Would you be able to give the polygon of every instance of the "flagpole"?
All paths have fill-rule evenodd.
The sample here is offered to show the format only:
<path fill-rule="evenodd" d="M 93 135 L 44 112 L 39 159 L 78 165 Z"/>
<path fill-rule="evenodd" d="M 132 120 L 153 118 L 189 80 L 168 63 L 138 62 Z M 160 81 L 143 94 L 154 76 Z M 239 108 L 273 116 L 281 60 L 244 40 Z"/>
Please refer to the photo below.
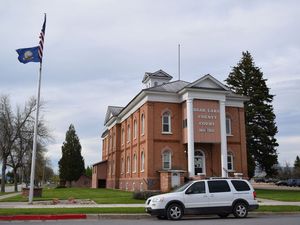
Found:
<path fill-rule="evenodd" d="M 42 62 L 40 62 L 39 75 L 38 80 L 37 97 L 36 108 L 36 112 L 34 128 L 33 147 L 32 155 L 31 172 L 30 181 L 29 200 L 29 204 L 32 204 L 33 202 L 34 181 L 35 175 L 35 167 L 36 157 L 37 141 L 38 123 L 39 112 L 40 102 L 40 92 L 41 84 L 42 66 Z"/>

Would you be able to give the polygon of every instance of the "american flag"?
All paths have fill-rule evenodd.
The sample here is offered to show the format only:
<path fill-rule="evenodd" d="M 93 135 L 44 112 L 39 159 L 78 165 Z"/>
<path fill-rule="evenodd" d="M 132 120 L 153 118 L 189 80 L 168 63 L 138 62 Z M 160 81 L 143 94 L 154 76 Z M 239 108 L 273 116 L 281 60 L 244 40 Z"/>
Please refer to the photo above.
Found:
<path fill-rule="evenodd" d="M 46 15 L 45 13 L 43 26 L 39 37 L 40 38 L 39 47 L 38 53 L 39 53 L 40 62 L 42 63 L 43 52 L 44 40 L 45 33 L 46 23 Z"/>

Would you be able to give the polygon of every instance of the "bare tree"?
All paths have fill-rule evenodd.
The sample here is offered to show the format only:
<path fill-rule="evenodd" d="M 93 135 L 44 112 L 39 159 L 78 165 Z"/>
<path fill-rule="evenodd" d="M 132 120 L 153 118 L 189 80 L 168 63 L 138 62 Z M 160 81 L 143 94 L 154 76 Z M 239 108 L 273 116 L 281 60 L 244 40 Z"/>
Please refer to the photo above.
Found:
<path fill-rule="evenodd" d="M 33 132 L 34 120 L 32 116 L 33 113 L 36 109 L 36 101 L 33 97 L 26 103 L 23 111 L 22 112 L 18 106 L 16 116 L 12 111 L 9 99 L 9 97 L 4 95 L 5 96 L 0 96 L 0 155 L 2 162 L 2 167 L 1 192 L 5 192 L 5 177 L 7 165 L 8 166 L 12 167 L 15 179 L 15 190 L 17 190 L 17 183 L 16 176 L 18 168 L 22 167 L 24 163 L 30 161 L 32 152 Z M 41 119 L 38 126 L 38 143 L 41 145 L 45 144 L 50 138 L 49 131 Z"/>

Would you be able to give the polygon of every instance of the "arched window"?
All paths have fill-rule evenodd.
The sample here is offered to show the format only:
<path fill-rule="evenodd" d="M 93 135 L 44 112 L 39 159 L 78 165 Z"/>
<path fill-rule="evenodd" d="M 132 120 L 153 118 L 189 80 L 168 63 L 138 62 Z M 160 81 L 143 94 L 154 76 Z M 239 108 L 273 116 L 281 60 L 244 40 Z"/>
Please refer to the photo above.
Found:
<path fill-rule="evenodd" d="M 171 169 L 171 153 L 168 149 L 167 151 L 164 151 L 162 155 L 162 164 L 163 170 L 166 170 Z"/>
<path fill-rule="evenodd" d="M 130 142 L 130 137 L 131 139 L 130 135 L 131 137 L 130 130 L 130 126 L 128 123 L 127 128 L 127 142 Z"/>
<path fill-rule="evenodd" d="M 234 158 L 232 153 L 230 152 L 228 152 L 227 159 L 228 169 L 227 167 L 228 171 L 233 171 L 234 169 L 234 159 L 233 161 Z"/>
<path fill-rule="evenodd" d="M 125 142 L 125 135 L 124 128 L 122 128 L 121 133 L 121 142 L 123 146 Z"/>
<path fill-rule="evenodd" d="M 135 153 L 133 156 L 133 167 L 132 172 L 135 173 L 136 173 L 137 165 L 137 158 Z"/>
<path fill-rule="evenodd" d="M 195 175 L 201 175 L 206 174 L 205 163 L 205 155 L 203 151 L 201 150 L 196 150 L 195 152 L 194 161 L 195 171 Z"/>
<path fill-rule="evenodd" d="M 144 172 L 145 162 L 145 156 L 143 150 L 141 153 L 141 172 Z"/>
<path fill-rule="evenodd" d="M 226 134 L 228 135 L 232 135 L 231 124 L 231 118 L 227 116 L 226 117 Z"/>
<path fill-rule="evenodd" d="M 131 157 L 127 156 L 127 173 L 130 173 L 130 166 L 131 168 L 130 163 L 130 158 Z"/>
<path fill-rule="evenodd" d="M 145 129 L 144 131 L 145 128 L 145 117 L 143 113 L 141 116 L 141 135 L 145 135 L 144 134 Z"/>
<path fill-rule="evenodd" d="M 134 135 L 133 133 L 133 138 L 136 139 L 137 137 L 137 122 L 138 121 L 134 120 L 134 124 L 133 131 Z"/>
<path fill-rule="evenodd" d="M 162 132 L 165 133 L 171 133 L 171 116 L 170 112 L 166 111 L 168 112 L 164 112 L 162 116 Z"/>
<path fill-rule="evenodd" d="M 124 174 L 125 170 L 125 166 L 124 159 L 123 157 L 121 160 L 121 174 Z"/>

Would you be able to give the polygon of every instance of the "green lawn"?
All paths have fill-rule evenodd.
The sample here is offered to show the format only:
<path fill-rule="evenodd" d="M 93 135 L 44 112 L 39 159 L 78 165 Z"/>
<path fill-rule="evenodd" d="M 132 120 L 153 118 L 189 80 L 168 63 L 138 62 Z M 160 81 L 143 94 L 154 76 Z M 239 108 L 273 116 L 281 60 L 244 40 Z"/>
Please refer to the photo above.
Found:
<path fill-rule="evenodd" d="M 144 203 L 144 200 L 137 200 L 132 198 L 132 192 L 120 191 L 121 190 L 103 189 L 81 188 L 65 188 L 51 189 L 43 188 L 42 198 L 34 198 L 34 201 L 53 200 L 53 199 L 66 200 L 70 198 L 79 199 L 89 199 L 94 201 L 99 204 L 119 204 L 128 203 L 126 204 L 135 203 Z M 28 201 L 28 198 L 20 195 L 0 200 L 3 202 L 11 202 Z"/>
<path fill-rule="evenodd" d="M 300 201 L 300 191 L 298 190 L 272 190 L 260 189 L 256 189 L 257 197 L 259 198 L 275 200 L 282 201 Z"/>

